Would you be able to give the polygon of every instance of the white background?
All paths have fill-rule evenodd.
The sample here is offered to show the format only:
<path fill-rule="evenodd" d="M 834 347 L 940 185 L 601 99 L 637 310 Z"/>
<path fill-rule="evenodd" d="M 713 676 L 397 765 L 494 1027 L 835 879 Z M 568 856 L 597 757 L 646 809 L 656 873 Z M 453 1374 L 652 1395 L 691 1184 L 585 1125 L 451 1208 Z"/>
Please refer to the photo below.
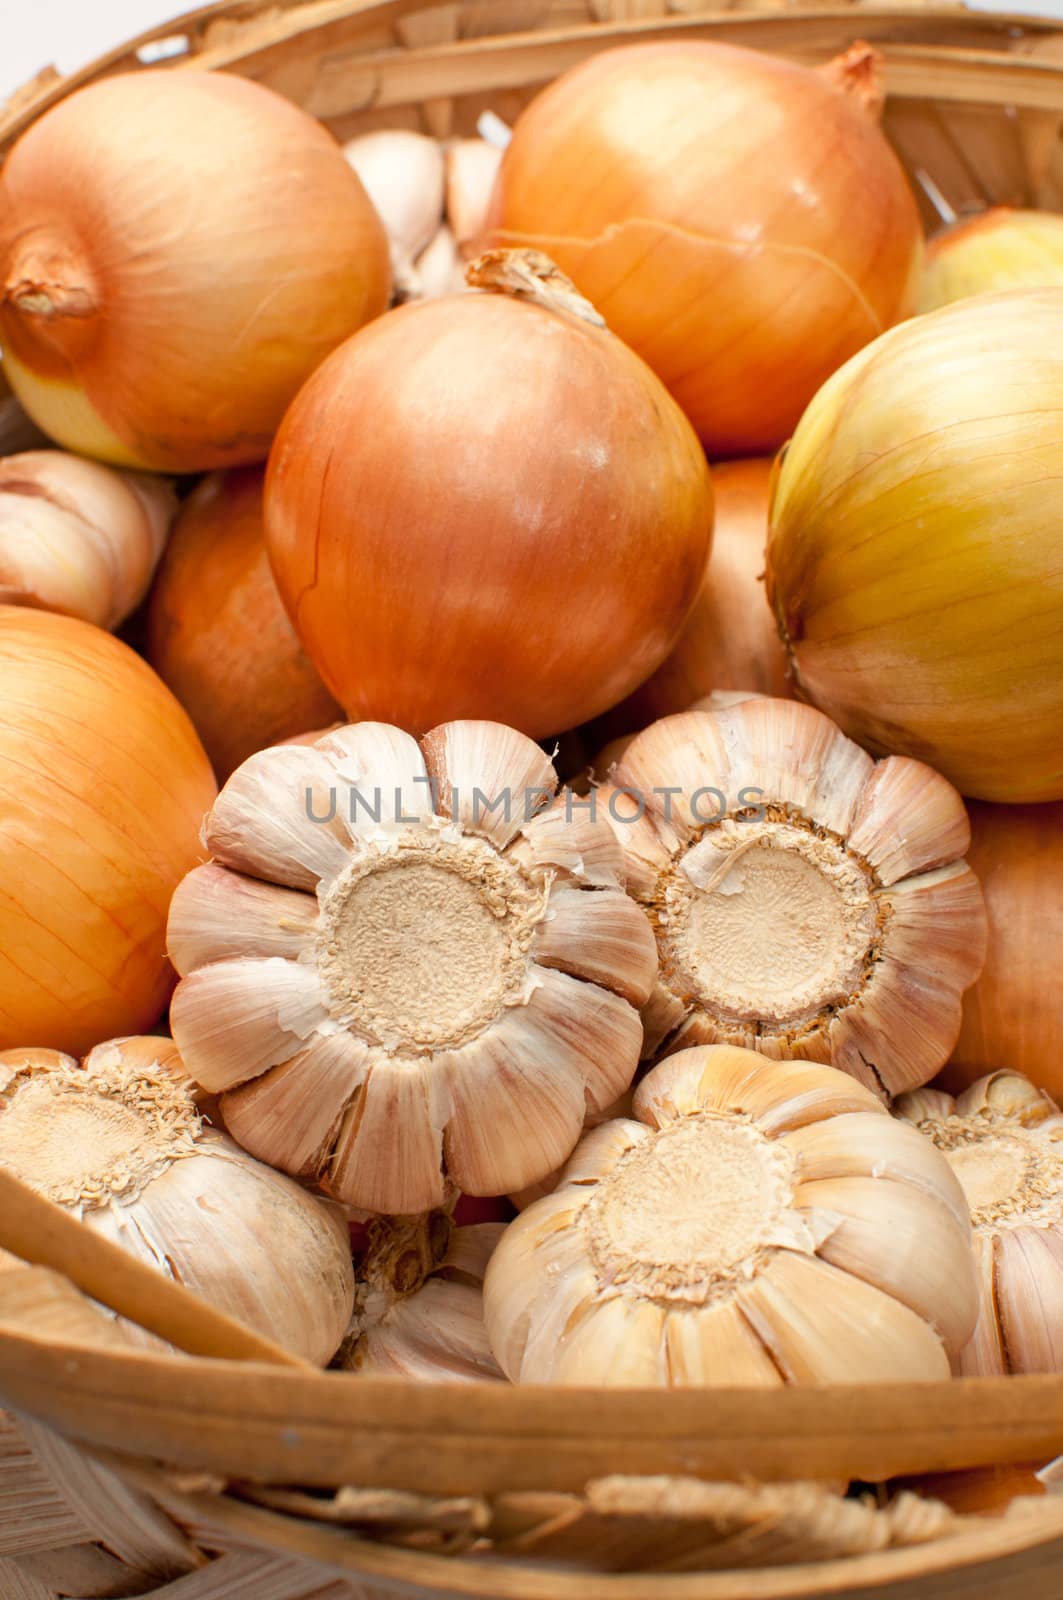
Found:
<path fill-rule="evenodd" d="M 178 5 L 171 0 L 0 0 L 0 100 L 33 76 L 42 67 L 53 62 L 61 71 L 70 71 L 133 36 L 191 8 L 193 0 Z M 1063 18 L 1063 0 L 989 0 L 988 5 L 979 0 L 980 8 Z"/>

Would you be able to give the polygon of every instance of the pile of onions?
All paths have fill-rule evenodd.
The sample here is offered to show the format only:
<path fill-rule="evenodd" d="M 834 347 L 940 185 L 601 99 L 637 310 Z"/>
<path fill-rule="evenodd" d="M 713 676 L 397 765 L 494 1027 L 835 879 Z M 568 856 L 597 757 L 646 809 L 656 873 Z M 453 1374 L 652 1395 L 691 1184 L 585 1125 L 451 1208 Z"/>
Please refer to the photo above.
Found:
<path fill-rule="evenodd" d="M 919 300 L 919 311 L 929 311 L 970 295 L 1013 287 L 1063 285 L 1063 216 L 1048 212 L 995 207 L 972 218 L 963 219 L 940 233 L 929 243 Z"/>
<path fill-rule="evenodd" d="M 340 711 L 304 653 L 278 595 L 266 553 L 262 524 L 263 469 L 244 468 L 206 478 L 182 507 L 153 588 L 147 619 L 147 657 L 191 716 L 221 782 L 256 750 L 342 719 Z"/>
<path fill-rule="evenodd" d="M 143 1032 L 157 1021 L 174 980 L 165 958 L 165 927 L 170 898 L 180 879 L 200 859 L 199 830 L 216 791 L 209 763 L 187 716 L 147 664 L 112 636 L 82 621 L 5 605 L 0 608 L 0 1049 L 32 1043 L 78 1054 L 111 1035 Z"/>
<path fill-rule="evenodd" d="M 1063 1101 L 1063 806 L 998 806 L 975 803 L 969 807 L 972 837 L 967 859 L 983 885 L 989 924 L 988 956 L 981 977 L 964 998 L 962 1030 L 943 1083 L 957 1093 L 981 1075 L 1004 1067 L 1024 1074 L 1058 1101 Z"/>
<path fill-rule="evenodd" d="M 386 234 L 364 190 L 330 134 L 305 112 L 266 88 L 227 73 L 158 70 L 106 77 L 63 100 L 34 123 L 11 151 L 0 174 L 0 335 L 7 378 L 28 412 L 50 436 L 70 448 L 118 464 L 184 472 L 262 459 L 289 400 L 327 353 L 387 305 L 390 280 Z"/>
<path fill-rule="evenodd" d="M 601 312 L 609 326 L 651 364 L 690 417 L 712 456 L 768 453 L 782 443 L 822 381 L 859 348 L 913 309 L 921 257 L 922 228 L 903 170 L 878 126 L 879 97 L 873 53 L 862 45 L 821 71 L 720 43 L 686 40 L 602 51 L 563 76 L 539 95 L 519 119 L 502 164 L 491 213 L 497 242 L 534 245 L 548 252 Z"/>
<path fill-rule="evenodd" d="M 1063 362 L 1063 292 L 1063 287 L 1009 291 L 964 301 L 904 324 L 855 357 L 823 387 L 801 421 L 782 464 L 772 502 L 767 585 L 803 692 L 851 735 L 874 751 L 912 755 L 939 769 L 967 796 L 1015 803 L 1063 798 Z"/>
<path fill-rule="evenodd" d="M 318 370 L 287 413 L 270 458 L 265 503 L 267 542 L 281 594 L 309 655 L 352 720 L 373 719 L 421 732 L 447 718 L 499 720 L 538 738 L 572 726 L 614 704 L 658 666 L 675 641 L 701 584 L 711 536 L 712 499 L 708 468 L 692 428 L 651 371 L 616 338 L 589 319 L 594 312 L 542 261 L 502 253 L 479 264 L 479 276 L 515 291 L 454 296 L 402 306 L 360 332 Z"/>
<path fill-rule="evenodd" d="M 712 469 L 715 515 L 712 556 L 699 596 L 673 650 L 654 674 L 619 705 L 596 722 L 592 741 L 613 740 L 663 717 L 683 711 L 717 691 L 745 691 L 783 699 L 793 696 L 785 656 L 763 583 L 772 461 L 760 459 L 726 462 Z"/>

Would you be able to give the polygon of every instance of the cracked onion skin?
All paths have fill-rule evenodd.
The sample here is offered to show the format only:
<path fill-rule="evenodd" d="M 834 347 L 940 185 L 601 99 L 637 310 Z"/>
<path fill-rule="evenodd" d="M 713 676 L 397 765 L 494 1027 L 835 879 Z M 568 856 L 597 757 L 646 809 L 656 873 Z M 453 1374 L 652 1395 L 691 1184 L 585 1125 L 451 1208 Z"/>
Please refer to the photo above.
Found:
<path fill-rule="evenodd" d="M 576 725 L 620 700 L 660 664 L 676 639 L 699 590 L 711 541 L 712 495 L 708 468 L 693 429 L 647 366 L 609 332 L 572 316 L 502 294 L 468 293 L 399 307 L 360 332 L 329 359 L 305 386 L 284 420 L 269 460 L 265 504 L 267 543 L 279 589 L 309 656 L 351 720 L 388 721 L 416 734 L 452 718 L 487 718 L 539 738 Z"/>
<path fill-rule="evenodd" d="M 1010 290 L 976 297 L 911 320 L 881 337 L 828 380 L 806 411 L 782 459 L 771 506 L 767 564 L 768 593 L 790 652 L 798 690 L 870 751 L 913 756 L 938 769 L 968 798 L 1014 803 L 1063 799 L 1063 400 L 1063 287 Z"/>
<path fill-rule="evenodd" d="M 226 72 L 160 69 L 119 74 L 91 84 L 56 104 L 30 127 L 7 156 L 0 179 L 0 335 L 6 376 L 28 414 L 59 444 L 116 464 L 178 473 L 263 460 L 286 407 L 304 380 L 330 351 L 388 303 L 390 272 L 386 234 L 368 197 L 332 136 L 304 111 L 265 87 Z"/>
<path fill-rule="evenodd" d="M 490 214 L 490 238 L 502 245 L 535 245 L 556 260 L 619 335 L 652 366 L 690 417 L 711 458 L 770 453 L 783 442 L 820 384 L 855 351 L 913 309 L 922 259 L 922 229 L 905 174 L 878 126 L 879 96 L 875 54 L 861 45 L 820 71 L 730 44 L 685 40 L 606 50 L 569 71 L 542 92 L 520 116 L 503 160 Z"/>

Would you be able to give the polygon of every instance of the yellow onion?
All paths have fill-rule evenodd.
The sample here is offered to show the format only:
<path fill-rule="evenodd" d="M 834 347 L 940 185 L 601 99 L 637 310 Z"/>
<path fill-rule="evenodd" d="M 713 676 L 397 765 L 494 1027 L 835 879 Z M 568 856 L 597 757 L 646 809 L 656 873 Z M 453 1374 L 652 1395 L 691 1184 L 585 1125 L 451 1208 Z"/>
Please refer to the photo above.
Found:
<path fill-rule="evenodd" d="M 1063 798 L 1063 361 L 1063 288 L 1011 290 L 958 303 L 894 329 L 853 359 L 823 387 L 803 417 L 781 465 L 772 506 L 767 585 L 801 691 L 872 751 L 910 754 L 936 767 L 971 798 L 1016 802 Z"/>
<path fill-rule="evenodd" d="M 983 885 L 989 926 L 988 954 L 982 975 L 964 998 L 962 1030 L 942 1084 L 957 1093 L 981 1075 L 1003 1067 L 1026 1075 L 1039 1087 L 1063 1103 L 1063 804 L 1007 807 L 975 803 L 969 807 L 972 837 L 967 859 Z"/>
<path fill-rule="evenodd" d="M 227 73 L 157 70 L 104 78 L 61 101 L 31 126 L 7 157 L 0 175 L 0 335 L 7 378 L 30 415 L 59 443 L 116 464 L 181 472 L 262 459 L 289 400 L 324 356 L 388 303 L 389 269 L 385 232 L 357 176 L 330 135 L 296 106 L 263 87 Z"/>
<path fill-rule="evenodd" d="M 496 243 L 537 246 L 551 255 L 602 313 L 608 325 L 652 366 L 688 414 L 712 456 L 768 453 L 783 441 L 822 381 L 846 359 L 914 307 L 921 257 L 922 228 L 902 168 L 880 130 L 877 62 L 863 44 L 820 71 L 753 51 L 713 42 L 684 40 L 603 51 L 573 69 L 540 94 L 518 120 L 500 170 L 491 215 Z"/>
<path fill-rule="evenodd" d="M 1063 285 L 1063 216 L 1049 212 L 998 207 L 962 220 L 938 234 L 929 243 L 919 300 L 919 310 L 925 312 L 976 294 L 1013 287 Z"/>
<path fill-rule="evenodd" d="M 787 661 L 766 596 L 763 580 L 772 461 L 752 459 L 723 463 L 713 468 L 715 515 L 712 556 L 698 598 L 672 651 L 654 674 L 631 695 L 595 723 L 590 742 L 611 741 L 645 727 L 659 718 L 686 710 L 718 691 L 740 691 L 784 698 L 793 696 Z"/>
<path fill-rule="evenodd" d="M 256 466 L 206 478 L 182 507 L 153 589 L 147 621 L 148 659 L 191 716 L 221 781 L 256 750 L 342 719 L 340 711 L 302 649 L 278 595 L 266 553 L 262 524 L 262 469 Z"/>
<path fill-rule="evenodd" d="M 569 728 L 618 701 L 659 665 L 675 640 L 700 587 L 711 537 L 712 494 L 706 461 L 689 423 L 647 366 L 606 329 L 550 263 L 531 252 L 496 252 L 474 265 L 476 281 L 499 290 L 403 305 L 363 330 L 332 356 L 305 387 L 285 418 L 270 459 L 265 500 L 266 538 L 277 583 L 300 637 L 326 684 L 353 720 L 388 721 L 419 734 L 443 719 L 497 720 L 537 738 Z"/>
<path fill-rule="evenodd" d="M 165 958 L 165 928 L 170 896 L 183 875 L 200 860 L 199 830 L 216 792 L 208 760 L 184 711 L 147 665 L 116 638 L 87 623 L 42 611 L 5 606 L 0 608 L 0 1049 L 19 1047 L 26 1041 L 76 1054 L 112 1035 L 143 1032 L 157 1022 L 174 980 Z"/>

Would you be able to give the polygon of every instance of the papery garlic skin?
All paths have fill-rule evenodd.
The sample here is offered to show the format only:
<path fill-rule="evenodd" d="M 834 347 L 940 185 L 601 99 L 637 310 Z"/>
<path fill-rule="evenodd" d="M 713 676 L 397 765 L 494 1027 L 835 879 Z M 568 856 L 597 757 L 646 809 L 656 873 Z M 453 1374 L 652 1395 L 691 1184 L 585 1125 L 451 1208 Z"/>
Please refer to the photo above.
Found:
<path fill-rule="evenodd" d="M 963 218 L 931 239 L 927 248 L 918 306 L 919 312 L 928 312 L 973 295 L 1022 286 L 1063 285 L 1063 216 L 1053 212 L 1000 207 L 993 207 L 973 217 Z"/>
<path fill-rule="evenodd" d="M 113 631 L 145 597 L 178 503 L 171 483 L 139 473 L 121 471 L 60 450 L 41 450 L 0 458 L 0 601 L 63 613 Z"/>
<path fill-rule="evenodd" d="M 534 1183 L 565 1161 L 578 1139 L 587 1107 L 605 1107 L 629 1086 L 643 1037 L 637 1010 L 652 990 L 657 955 L 646 919 L 621 888 L 623 859 L 608 827 L 558 796 L 553 764 L 528 737 L 495 723 L 453 721 L 416 740 L 389 724 L 361 723 L 337 729 L 311 746 L 283 745 L 251 757 L 232 775 L 206 823 L 205 839 L 214 861 L 188 876 L 173 898 L 169 925 L 169 952 L 182 977 L 172 1007 L 172 1026 L 190 1070 L 205 1088 L 222 1094 L 226 1127 L 251 1152 L 352 1205 L 390 1215 L 418 1214 L 443 1204 L 450 1182 L 471 1195 L 496 1195 Z"/>
<path fill-rule="evenodd" d="M 940 1092 L 905 1095 L 896 1102 L 896 1115 L 914 1124 L 944 1154 L 962 1186 L 971 1210 L 979 1286 L 979 1318 L 969 1343 L 958 1353 L 956 1369 L 962 1376 L 991 1376 L 1009 1373 L 1063 1373 L 1063 1115 L 1054 1101 L 1021 1074 L 1001 1071 L 979 1079 L 955 1099 Z"/>
<path fill-rule="evenodd" d="M 74 1058 L 46 1050 L 9 1050 L 0 1054 L 0 1165 L 147 1265 L 181 1283 L 212 1305 L 313 1363 L 326 1365 L 340 1344 L 352 1313 L 354 1280 L 346 1225 L 327 1205 L 245 1153 L 228 1137 L 205 1124 L 178 1053 L 169 1039 L 143 1037 L 111 1041 L 96 1048 L 79 1064 Z M 135 1344 L 157 1345 L 154 1336 L 123 1322 L 124 1336 Z"/>
<path fill-rule="evenodd" d="M 598 811 L 609 818 L 625 857 L 629 888 L 654 927 L 659 956 L 658 984 L 643 1011 L 646 1057 L 695 1045 L 726 1041 L 780 1059 L 804 1059 L 837 1065 L 884 1097 L 924 1083 L 943 1065 L 959 1032 L 962 993 L 979 974 L 985 955 L 985 913 L 980 886 L 962 856 L 971 836 L 962 800 L 949 783 L 923 764 L 901 757 L 876 763 L 817 710 L 793 702 L 755 696 L 732 699 L 719 710 L 681 713 L 653 724 L 630 742 L 596 796 Z"/>
<path fill-rule="evenodd" d="M 975 1321 L 976 1299 L 969 1221 L 960 1186 L 936 1151 L 893 1120 L 870 1092 L 829 1066 L 767 1061 L 750 1051 L 718 1046 L 683 1051 L 653 1069 L 635 1091 L 635 1119 L 606 1123 L 581 1141 L 553 1194 L 531 1206 L 509 1225 L 488 1266 L 484 1289 L 485 1318 L 492 1349 L 512 1382 L 654 1386 L 778 1387 L 784 1384 L 925 1381 L 948 1377 L 948 1352 L 962 1347 Z"/>

